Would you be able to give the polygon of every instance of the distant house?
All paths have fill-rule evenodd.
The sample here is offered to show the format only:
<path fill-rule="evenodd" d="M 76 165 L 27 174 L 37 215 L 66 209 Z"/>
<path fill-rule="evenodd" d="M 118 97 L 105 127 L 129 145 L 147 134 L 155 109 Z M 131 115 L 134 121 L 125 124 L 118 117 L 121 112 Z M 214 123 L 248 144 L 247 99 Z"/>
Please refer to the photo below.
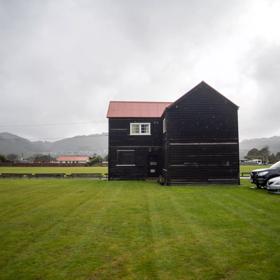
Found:
<path fill-rule="evenodd" d="M 89 162 L 89 156 L 74 156 L 66 155 L 64 156 L 60 156 L 56 158 L 56 161 L 60 163 L 67 164 L 87 164 L 85 163 Z"/>
<path fill-rule="evenodd" d="M 261 159 L 254 159 L 246 160 L 248 159 L 244 159 L 240 160 L 241 165 L 242 164 L 255 165 L 260 165 L 264 164 L 263 160 Z"/>
<path fill-rule="evenodd" d="M 239 147 L 238 124 L 238 107 L 225 97 L 204 82 L 202 82 L 173 103 L 169 102 L 146 102 L 110 101 L 107 116 L 109 120 L 109 179 L 144 179 L 150 177 L 158 177 L 163 184 L 204 182 L 211 183 L 239 183 Z"/>

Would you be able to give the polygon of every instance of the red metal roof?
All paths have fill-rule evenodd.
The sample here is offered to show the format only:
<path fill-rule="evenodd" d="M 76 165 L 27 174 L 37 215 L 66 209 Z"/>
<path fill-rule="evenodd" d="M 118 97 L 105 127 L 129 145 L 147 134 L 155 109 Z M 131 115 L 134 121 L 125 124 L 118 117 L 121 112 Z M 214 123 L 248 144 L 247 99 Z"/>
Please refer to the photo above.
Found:
<path fill-rule="evenodd" d="M 164 111 L 172 102 L 157 102 L 125 101 L 111 101 L 109 105 L 108 111 L 107 114 L 107 118 L 131 117 L 148 118 L 157 118 L 161 117 Z"/>
<path fill-rule="evenodd" d="M 88 161 L 89 159 L 89 157 L 87 156 L 60 156 L 55 160 L 60 161 Z"/>

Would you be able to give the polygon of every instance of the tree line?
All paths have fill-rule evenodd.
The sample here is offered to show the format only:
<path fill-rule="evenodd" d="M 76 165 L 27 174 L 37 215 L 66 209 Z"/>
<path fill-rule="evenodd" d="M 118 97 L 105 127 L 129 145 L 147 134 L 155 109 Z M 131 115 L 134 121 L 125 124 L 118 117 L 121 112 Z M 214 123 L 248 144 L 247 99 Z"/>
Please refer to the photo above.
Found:
<path fill-rule="evenodd" d="M 280 161 L 280 152 L 275 153 L 275 154 L 270 152 L 268 146 L 264 147 L 259 150 L 256 148 L 254 148 L 248 151 L 247 155 L 244 157 L 249 160 L 256 159 L 260 159 L 264 162 L 262 163 L 274 163 L 278 161 Z"/>
<path fill-rule="evenodd" d="M 48 163 L 55 162 L 56 158 L 50 155 L 42 154 L 35 154 L 35 155 L 28 157 L 25 159 L 24 160 L 25 162 L 38 163 Z M 0 153 L 0 163 L 12 163 L 23 162 L 23 160 L 21 160 L 19 155 L 15 154 L 1 155 Z M 88 166 L 97 165 L 98 165 L 105 161 L 108 161 L 108 155 L 107 155 L 103 157 L 99 155 L 95 154 L 91 155 L 93 156 L 90 156 L 89 161 L 87 164 Z"/>

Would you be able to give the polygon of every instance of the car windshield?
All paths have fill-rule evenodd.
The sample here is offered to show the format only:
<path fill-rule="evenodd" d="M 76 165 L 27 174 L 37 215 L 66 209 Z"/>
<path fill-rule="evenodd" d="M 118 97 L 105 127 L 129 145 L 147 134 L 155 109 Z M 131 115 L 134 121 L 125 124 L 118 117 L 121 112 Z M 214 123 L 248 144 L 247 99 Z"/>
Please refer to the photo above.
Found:
<path fill-rule="evenodd" d="M 271 168 L 280 168 L 280 161 L 277 162 L 270 167 Z"/>

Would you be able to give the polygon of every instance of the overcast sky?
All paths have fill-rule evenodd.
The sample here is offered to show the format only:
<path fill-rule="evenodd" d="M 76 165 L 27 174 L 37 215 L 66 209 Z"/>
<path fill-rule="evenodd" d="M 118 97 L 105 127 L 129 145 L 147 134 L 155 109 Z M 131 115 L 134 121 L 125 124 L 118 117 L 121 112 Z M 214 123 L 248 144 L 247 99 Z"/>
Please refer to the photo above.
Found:
<path fill-rule="evenodd" d="M 240 138 L 264 137 L 276 135 L 280 135 L 280 4 L 280 0 L 157 0 L 99 0 L 0 0 L 0 131 L 7 131 L 34 140 L 54 140 L 70 136 L 106 132 L 107 128 L 106 112 L 110 100 L 135 100 L 174 101 L 201 81 L 205 81 L 239 106 L 239 116 Z"/>

